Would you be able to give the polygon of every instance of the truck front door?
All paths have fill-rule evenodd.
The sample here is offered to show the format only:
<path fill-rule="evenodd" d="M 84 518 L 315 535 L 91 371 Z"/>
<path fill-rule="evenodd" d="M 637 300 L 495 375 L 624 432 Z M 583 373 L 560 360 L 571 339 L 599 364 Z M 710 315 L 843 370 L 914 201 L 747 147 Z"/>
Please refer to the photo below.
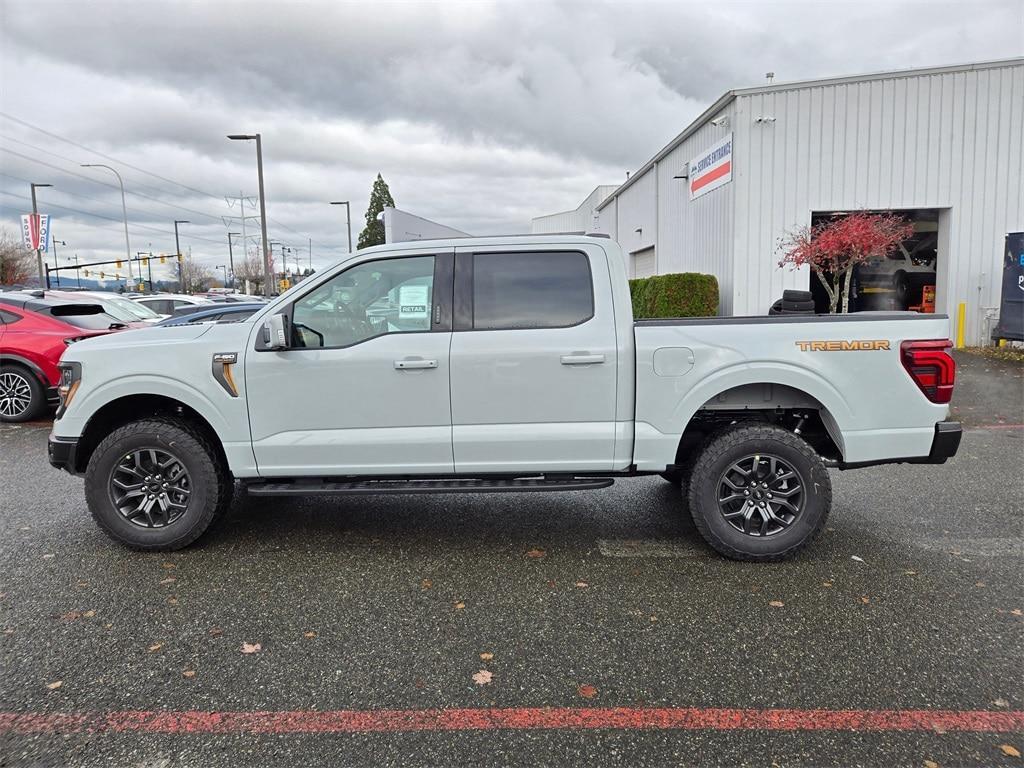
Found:
<path fill-rule="evenodd" d="M 616 434 L 616 377 L 618 360 L 612 297 L 606 258 L 602 249 L 589 246 L 559 251 L 551 247 L 512 245 L 485 249 L 456 248 L 455 315 L 451 349 L 451 393 L 455 471 L 461 473 L 540 471 L 604 471 L 613 469 Z"/>
<path fill-rule="evenodd" d="M 453 256 L 450 248 L 446 254 L 432 251 L 371 259 L 345 269 L 295 300 L 286 311 L 291 316 L 291 347 L 280 351 L 260 350 L 255 342 L 245 359 L 245 384 L 255 458 L 262 477 L 449 473 L 453 471 L 449 374 Z M 253 339 L 263 332 L 258 326 Z"/>

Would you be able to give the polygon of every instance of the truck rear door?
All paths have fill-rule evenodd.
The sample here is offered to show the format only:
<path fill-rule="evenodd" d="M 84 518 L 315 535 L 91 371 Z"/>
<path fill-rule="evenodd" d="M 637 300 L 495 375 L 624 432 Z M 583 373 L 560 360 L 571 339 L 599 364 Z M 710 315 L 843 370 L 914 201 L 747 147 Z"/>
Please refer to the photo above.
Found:
<path fill-rule="evenodd" d="M 539 471 L 604 471 L 614 468 L 617 354 L 615 324 L 607 262 L 602 249 L 586 245 L 565 246 L 512 244 L 485 248 L 456 248 L 454 323 L 450 356 L 454 462 L 456 473 Z"/>

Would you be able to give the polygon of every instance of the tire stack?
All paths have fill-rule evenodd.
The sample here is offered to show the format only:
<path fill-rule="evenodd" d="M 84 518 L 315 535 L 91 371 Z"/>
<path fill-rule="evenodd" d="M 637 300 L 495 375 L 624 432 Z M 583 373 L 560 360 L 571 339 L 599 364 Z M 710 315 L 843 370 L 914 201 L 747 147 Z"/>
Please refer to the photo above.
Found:
<path fill-rule="evenodd" d="M 784 290 L 782 298 L 773 303 L 769 311 L 768 315 L 809 315 L 815 312 L 814 300 L 810 291 Z"/>

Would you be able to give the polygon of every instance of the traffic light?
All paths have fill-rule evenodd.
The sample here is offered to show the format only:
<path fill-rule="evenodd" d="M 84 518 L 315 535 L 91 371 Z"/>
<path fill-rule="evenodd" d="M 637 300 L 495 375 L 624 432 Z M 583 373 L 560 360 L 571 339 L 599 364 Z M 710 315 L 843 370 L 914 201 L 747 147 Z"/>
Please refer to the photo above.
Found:
<path fill-rule="evenodd" d="M 105 272 L 101 271 L 99 274 L 101 280 L 105 279 Z"/>
<path fill-rule="evenodd" d="M 165 254 L 160 254 L 160 264 L 165 264 L 166 260 L 166 258 Z"/>
<path fill-rule="evenodd" d="M 122 267 L 122 262 L 121 260 L 117 260 L 116 263 L 116 268 L 119 269 Z"/>

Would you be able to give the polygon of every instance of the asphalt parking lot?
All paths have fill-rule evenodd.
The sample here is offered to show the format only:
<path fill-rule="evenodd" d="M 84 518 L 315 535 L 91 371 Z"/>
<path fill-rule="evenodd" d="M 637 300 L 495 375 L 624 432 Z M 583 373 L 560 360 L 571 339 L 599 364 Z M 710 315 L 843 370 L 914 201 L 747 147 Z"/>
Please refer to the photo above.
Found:
<path fill-rule="evenodd" d="M 754 566 L 722 560 L 702 544 L 691 522 L 678 514 L 679 492 L 657 478 L 620 481 L 607 492 L 314 500 L 241 499 L 221 527 L 189 550 L 168 554 L 131 553 L 106 539 L 85 511 L 81 480 L 51 469 L 45 461 L 47 423 L 0 428 L 0 765 L 145 766 L 296 765 L 608 765 L 903 766 L 1020 765 L 1024 745 L 1024 380 L 1021 366 L 962 355 L 955 410 L 969 427 L 958 456 L 943 466 L 893 466 L 833 474 L 835 502 L 827 531 L 795 562 Z"/>

